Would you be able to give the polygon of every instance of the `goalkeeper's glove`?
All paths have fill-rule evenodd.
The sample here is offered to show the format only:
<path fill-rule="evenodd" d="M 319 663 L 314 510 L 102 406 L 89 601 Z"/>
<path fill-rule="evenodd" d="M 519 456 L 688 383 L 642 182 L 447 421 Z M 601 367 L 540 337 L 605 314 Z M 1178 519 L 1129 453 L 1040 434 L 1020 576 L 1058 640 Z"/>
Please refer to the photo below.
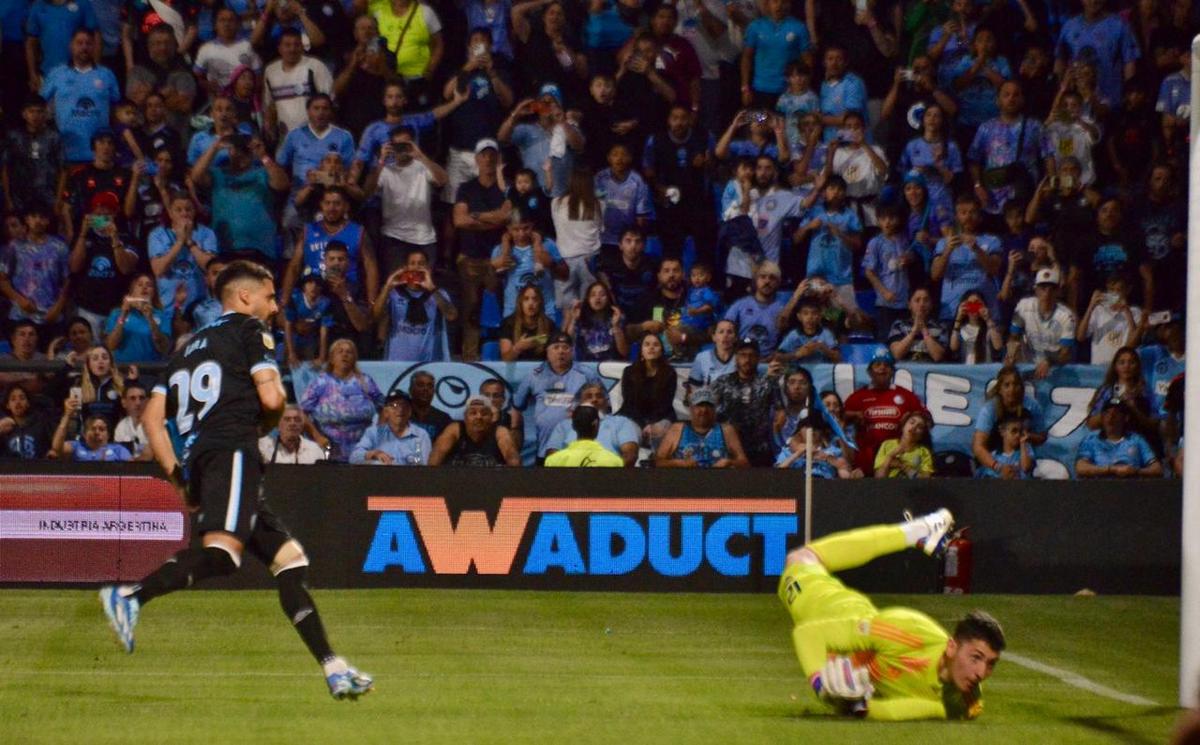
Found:
<path fill-rule="evenodd" d="M 866 715 L 866 702 L 872 697 L 874 690 L 870 680 L 870 674 L 868 668 L 855 666 L 848 656 L 836 656 L 829 659 L 822 670 L 811 677 L 810 682 L 818 696 L 832 705 L 841 712 L 862 716 Z"/>

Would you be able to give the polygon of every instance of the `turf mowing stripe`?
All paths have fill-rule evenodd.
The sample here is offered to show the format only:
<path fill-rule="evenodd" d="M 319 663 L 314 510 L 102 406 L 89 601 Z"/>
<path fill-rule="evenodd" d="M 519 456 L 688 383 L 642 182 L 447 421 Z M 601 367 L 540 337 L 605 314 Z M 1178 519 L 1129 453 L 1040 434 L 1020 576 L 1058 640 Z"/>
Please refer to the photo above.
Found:
<path fill-rule="evenodd" d="M 409 670 L 399 671 L 379 671 L 372 668 L 371 672 L 375 678 L 400 679 L 427 679 L 450 678 L 493 679 L 533 677 L 537 678 L 556 677 L 616 680 L 640 679 L 655 680 L 711 680 L 715 676 L 708 674 L 651 674 L 629 673 L 583 673 L 571 671 L 517 671 L 492 673 L 484 672 L 425 672 Z M 185 672 L 156 671 L 56 669 L 6 671 L 10 674 L 22 676 L 81 676 L 195 678 L 203 679 L 228 677 L 228 672 L 189 671 Z M 308 673 L 273 671 L 238 671 L 238 678 L 313 678 L 317 673 Z M 797 675 L 756 675 L 732 676 L 722 674 L 721 680 L 768 681 L 794 682 L 802 679 Z"/>
<path fill-rule="evenodd" d="M 1094 694 L 1130 704 L 1142 706 L 1160 706 L 1157 702 L 1132 694 L 1123 693 L 1090 680 L 1074 672 L 1051 666 L 1021 655 L 1006 651 L 1003 654 L 1003 660 L 1055 678 L 1062 682 Z"/>

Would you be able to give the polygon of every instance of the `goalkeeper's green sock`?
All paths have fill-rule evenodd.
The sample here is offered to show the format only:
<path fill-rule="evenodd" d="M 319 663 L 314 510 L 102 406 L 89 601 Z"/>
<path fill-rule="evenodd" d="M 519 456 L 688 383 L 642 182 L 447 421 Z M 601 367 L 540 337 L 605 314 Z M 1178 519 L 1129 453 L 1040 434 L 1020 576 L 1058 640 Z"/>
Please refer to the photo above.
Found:
<path fill-rule="evenodd" d="M 905 529 L 911 522 L 898 525 L 882 525 L 866 527 L 833 534 L 814 541 L 807 546 L 820 557 L 822 563 L 829 571 L 834 572 L 861 566 L 878 557 L 899 552 L 914 545 L 924 535 L 911 537 Z"/>

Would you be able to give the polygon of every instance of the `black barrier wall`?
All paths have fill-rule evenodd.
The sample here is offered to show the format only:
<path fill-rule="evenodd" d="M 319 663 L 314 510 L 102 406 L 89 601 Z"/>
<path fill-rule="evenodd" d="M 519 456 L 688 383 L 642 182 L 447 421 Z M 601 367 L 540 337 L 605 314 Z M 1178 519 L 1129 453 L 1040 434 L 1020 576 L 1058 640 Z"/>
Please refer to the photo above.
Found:
<path fill-rule="evenodd" d="M 798 474 L 773 470 L 719 471 L 584 469 L 505 469 L 487 470 L 328 466 L 272 466 L 265 489 L 270 503 L 313 557 L 309 577 L 315 587 L 445 587 L 668 591 L 772 591 L 786 551 L 802 542 L 803 480 Z M 920 513 L 945 505 L 968 527 L 974 550 L 974 592 L 1066 593 L 1086 587 L 1101 593 L 1176 594 L 1180 577 L 1180 481 L 1009 482 L 960 480 L 864 480 L 815 483 L 813 536 L 898 519 L 905 508 Z M 842 575 L 848 583 L 871 592 L 925 592 L 938 590 L 938 562 L 911 550 Z M 226 587 L 268 586 L 267 573 L 247 561 L 247 568 Z M 6 464 L 0 474 L 79 474 L 86 469 L 52 466 L 16 469 Z M 127 466 L 91 466 L 88 474 L 142 474 L 153 470 Z M 0 563 L 23 560 L 0 539 Z"/>

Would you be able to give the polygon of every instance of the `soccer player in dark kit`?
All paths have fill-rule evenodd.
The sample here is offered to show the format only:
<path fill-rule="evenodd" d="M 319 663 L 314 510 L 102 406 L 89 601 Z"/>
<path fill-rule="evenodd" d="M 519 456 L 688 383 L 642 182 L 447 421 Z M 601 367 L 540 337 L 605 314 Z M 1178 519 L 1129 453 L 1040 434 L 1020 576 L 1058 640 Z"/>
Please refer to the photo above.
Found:
<path fill-rule="evenodd" d="M 137 585 L 102 587 L 100 597 L 109 622 L 127 652 L 134 652 L 134 630 L 141 606 L 155 598 L 185 588 L 204 579 L 236 573 L 245 551 L 268 566 L 277 581 L 282 609 L 323 669 L 331 693 L 336 699 L 355 698 L 372 690 L 373 679 L 350 666 L 332 651 L 313 600 L 304 585 L 308 559 L 302 547 L 267 506 L 261 492 L 263 467 L 257 445 L 260 428 L 271 429 L 283 413 L 286 397 L 273 355 L 274 342 L 264 322 L 277 311 L 273 278 L 268 269 L 248 261 L 235 261 L 220 272 L 213 291 L 224 307 L 222 316 L 197 332 L 187 345 L 172 357 L 160 383 L 155 386 L 142 419 L 153 454 L 196 517 L 195 531 L 203 545 L 182 550 Z"/>

